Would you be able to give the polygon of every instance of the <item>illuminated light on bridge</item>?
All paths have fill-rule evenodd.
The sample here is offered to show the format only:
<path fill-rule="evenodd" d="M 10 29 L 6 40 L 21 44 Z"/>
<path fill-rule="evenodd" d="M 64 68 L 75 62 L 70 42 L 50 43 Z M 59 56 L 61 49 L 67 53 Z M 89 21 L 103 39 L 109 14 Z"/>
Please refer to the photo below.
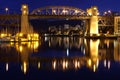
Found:
<path fill-rule="evenodd" d="M 56 10 L 53 10 L 54 13 L 56 13 Z"/>
<path fill-rule="evenodd" d="M 96 6 L 94 6 L 92 7 L 88 9 L 87 8 L 87 13 L 91 16 L 90 21 L 90 36 L 93 36 L 93 34 L 98 34 L 98 10 Z"/>
<path fill-rule="evenodd" d="M 78 10 L 75 10 L 75 13 L 78 13 Z"/>
<path fill-rule="evenodd" d="M 87 11 L 86 13 L 84 10 L 77 8 L 69 6 L 45 6 L 47 7 L 38 8 L 32 11 L 30 14 L 32 15 L 36 14 L 34 15 L 64 15 L 62 14 L 67 15 L 87 15 Z"/>
<path fill-rule="evenodd" d="M 111 10 L 108 10 L 108 13 L 111 13 Z"/>
<path fill-rule="evenodd" d="M 22 10 L 21 23 L 21 31 L 22 32 L 18 33 L 18 35 L 19 33 L 18 38 L 20 34 L 26 35 L 27 35 L 27 38 L 21 38 L 20 42 L 21 41 L 28 41 L 39 40 L 39 35 L 37 33 L 33 33 L 33 29 L 32 26 L 29 25 L 28 16 L 29 12 L 28 14 L 28 5 L 24 4 L 22 6 Z M 20 36 L 23 37 L 22 35 Z"/>
<path fill-rule="evenodd" d="M 9 12 L 8 13 L 9 9 L 10 8 L 5 8 L 6 14 L 10 13 Z"/>
<path fill-rule="evenodd" d="M 91 21 L 90 28 L 90 34 L 98 34 L 98 20 L 97 16 L 94 16 L 92 17 L 90 23 Z"/>
<path fill-rule="evenodd" d="M 25 5 L 23 5 L 23 9 L 26 9 L 28 7 Z"/>
<path fill-rule="evenodd" d="M 98 17 L 99 13 L 97 9 L 97 7 L 94 7 L 96 6 L 90 8 L 88 13 L 85 11 L 81 9 L 69 6 L 50 6 L 34 9 L 29 15 L 28 10 L 28 5 L 24 4 L 22 7 L 22 15 L 20 15 L 17 17 L 21 16 L 21 33 L 26 34 L 31 34 L 33 32 L 32 28 L 33 27 L 28 25 L 30 25 L 29 23 L 28 16 L 30 20 L 31 19 L 48 19 L 48 18 L 52 19 L 50 18 L 63 19 L 69 20 L 74 19 L 83 20 L 88 20 L 88 27 L 91 27 L 87 29 L 89 29 L 89 31 L 86 30 L 86 33 L 91 34 L 98 34 L 98 23 L 99 25 L 100 26 L 113 26 L 114 23 L 110 21 L 110 19 L 108 17 L 104 16 L 99 16 Z M 4 17 L 0 16 L 0 18 L 2 18 L 2 20 L 0 20 L 1 25 L 2 24 L 5 24 L 4 21 L 5 18 L 8 19 L 8 18 L 13 16 L 9 15 L 9 17 L 7 14 L 7 18 L 5 17 Z M 108 9 L 107 13 L 111 13 L 110 9 L 109 11 Z M 98 22 L 98 21 L 102 21 L 102 22 L 100 25 Z M 14 24 L 17 24 L 18 25 L 15 21 Z M 86 22 L 85 24 L 87 24 L 87 21 Z M 12 22 L 9 23 L 13 24 Z M 3 22 L 1 21 L 3 20 Z M 18 22 L 20 22 L 19 20 Z M 107 19 L 109 20 L 106 20 Z M 111 23 L 113 24 L 110 24 Z"/>

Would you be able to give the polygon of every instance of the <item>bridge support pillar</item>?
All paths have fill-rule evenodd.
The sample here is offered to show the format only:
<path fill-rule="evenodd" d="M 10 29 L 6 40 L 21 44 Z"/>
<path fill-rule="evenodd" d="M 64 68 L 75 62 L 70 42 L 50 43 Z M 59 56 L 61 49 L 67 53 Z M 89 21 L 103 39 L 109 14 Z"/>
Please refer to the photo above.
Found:
<path fill-rule="evenodd" d="M 86 29 L 85 34 L 91 33 L 90 32 L 90 20 L 88 18 L 85 22 L 85 25 Z"/>
<path fill-rule="evenodd" d="M 26 34 L 28 34 L 32 32 L 32 29 L 29 25 L 28 15 L 29 13 L 28 9 L 28 5 L 24 4 L 22 6 L 22 10 L 21 23 L 21 33 Z"/>
<path fill-rule="evenodd" d="M 90 35 L 94 34 L 98 34 L 98 17 L 96 16 L 92 16 L 90 20 Z"/>
<path fill-rule="evenodd" d="M 90 21 L 90 32 L 87 34 L 90 34 L 91 37 L 93 34 L 98 34 L 98 10 L 96 6 L 94 6 L 89 9 L 87 9 L 88 14 L 91 16 Z"/>

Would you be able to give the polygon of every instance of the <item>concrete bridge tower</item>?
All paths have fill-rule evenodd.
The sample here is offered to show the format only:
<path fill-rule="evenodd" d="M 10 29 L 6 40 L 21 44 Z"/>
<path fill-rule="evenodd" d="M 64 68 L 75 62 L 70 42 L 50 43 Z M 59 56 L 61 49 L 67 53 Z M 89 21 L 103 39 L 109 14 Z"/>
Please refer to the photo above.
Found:
<path fill-rule="evenodd" d="M 87 8 L 87 13 L 91 16 L 90 20 L 90 24 L 89 33 L 86 34 L 90 34 L 90 36 L 93 34 L 98 34 L 98 8 L 95 6 L 94 6 L 92 7 L 88 9 Z"/>
<path fill-rule="evenodd" d="M 22 9 L 21 22 L 21 33 L 25 34 L 29 34 L 33 32 L 33 30 L 31 26 L 29 24 L 28 13 L 29 15 L 28 5 L 24 4 L 22 5 Z"/>

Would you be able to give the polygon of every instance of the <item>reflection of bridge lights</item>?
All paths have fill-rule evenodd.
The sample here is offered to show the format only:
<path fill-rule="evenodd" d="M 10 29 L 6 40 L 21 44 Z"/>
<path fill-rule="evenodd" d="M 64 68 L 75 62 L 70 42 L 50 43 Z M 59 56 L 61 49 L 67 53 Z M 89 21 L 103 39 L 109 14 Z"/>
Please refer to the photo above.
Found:
<path fill-rule="evenodd" d="M 86 52 L 85 51 L 85 47 L 83 50 L 83 51 L 84 56 Z"/>
<path fill-rule="evenodd" d="M 8 71 L 8 63 L 6 63 L 6 71 Z"/>
<path fill-rule="evenodd" d="M 99 65 L 99 59 L 97 59 L 97 68 Z"/>
<path fill-rule="evenodd" d="M 68 61 L 63 60 L 62 64 L 63 68 L 63 70 L 67 68 L 68 68 Z"/>
<path fill-rule="evenodd" d="M 79 68 L 80 67 L 80 63 L 76 60 L 75 59 L 74 66 L 75 64 L 75 69 Z"/>
<path fill-rule="evenodd" d="M 38 69 L 40 69 L 40 62 L 38 62 Z"/>
<path fill-rule="evenodd" d="M 48 41 L 48 37 L 45 36 L 45 42 Z"/>
<path fill-rule="evenodd" d="M 55 71 L 56 67 L 56 61 L 57 60 L 53 61 L 52 66 Z"/>
<path fill-rule="evenodd" d="M 63 69 L 65 69 L 65 61 L 63 61 L 62 66 L 63 64 Z"/>
<path fill-rule="evenodd" d="M 39 46 L 39 42 L 37 41 L 35 42 L 34 43 L 34 49 L 37 49 Z"/>
<path fill-rule="evenodd" d="M 94 63 L 93 68 L 93 72 L 97 71 L 96 70 L 96 65 Z"/>
<path fill-rule="evenodd" d="M 66 69 L 68 66 L 68 62 L 67 60 L 65 66 L 66 64 Z"/>
<path fill-rule="evenodd" d="M 67 47 L 67 56 L 69 56 L 69 49 Z"/>
<path fill-rule="evenodd" d="M 106 60 L 104 60 L 104 67 L 106 67 Z"/>
<path fill-rule="evenodd" d="M 23 71 L 25 75 L 27 71 L 27 63 L 25 61 L 23 64 Z"/>
<path fill-rule="evenodd" d="M 88 66 L 91 66 L 92 64 L 92 62 L 90 58 L 87 63 L 88 63 Z"/>
<path fill-rule="evenodd" d="M 108 61 L 108 69 L 110 69 L 110 61 Z"/>
<path fill-rule="evenodd" d="M 19 48 L 20 53 L 21 52 L 23 51 L 23 47 L 21 45 Z"/>

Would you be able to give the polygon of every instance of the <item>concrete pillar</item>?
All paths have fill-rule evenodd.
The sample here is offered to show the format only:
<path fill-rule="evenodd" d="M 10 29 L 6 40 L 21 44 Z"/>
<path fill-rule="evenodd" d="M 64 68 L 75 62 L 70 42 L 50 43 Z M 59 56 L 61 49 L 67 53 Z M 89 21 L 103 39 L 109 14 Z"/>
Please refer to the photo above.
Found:
<path fill-rule="evenodd" d="M 98 34 L 98 10 L 96 6 L 94 6 L 89 9 L 87 9 L 88 14 L 91 16 L 90 19 L 90 34 L 89 32 L 90 35 L 94 34 Z"/>
<path fill-rule="evenodd" d="M 85 28 L 86 26 L 85 34 L 91 33 L 90 32 L 90 20 L 88 18 L 85 22 Z"/>
<path fill-rule="evenodd" d="M 29 15 L 28 5 L 24 4 L 22 5 L 22 9 L 21 22 L 21 33 L 26 34 L 32 33 L 33 31 L 31 26 L 29 26 L 28 13 Z"/>
<path fill-rule="evenodd" d="M 115 16 L 114 19 L 114 34 L 118 35 L 119 37 L 120 35 L 120 16 Z"/>

